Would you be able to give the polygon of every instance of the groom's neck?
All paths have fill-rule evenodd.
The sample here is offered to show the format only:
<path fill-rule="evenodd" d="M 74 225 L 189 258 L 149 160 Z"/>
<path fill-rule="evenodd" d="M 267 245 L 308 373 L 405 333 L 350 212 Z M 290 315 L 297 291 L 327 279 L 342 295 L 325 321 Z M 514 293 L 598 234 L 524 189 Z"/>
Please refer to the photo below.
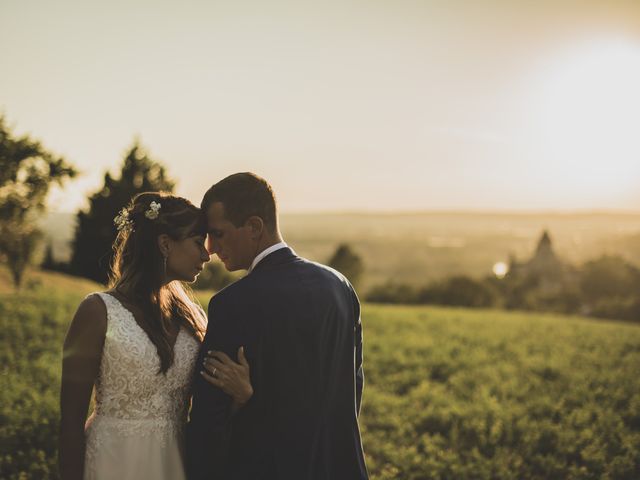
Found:
<path fill-rule="evenodd" d="M 256 253 L 256 257 L 265 250 L 270 247 L 274 245 L 283 241 L 282 235 L 280 234 L 279 230 L 275 229 L 277 230 L 273 233 L 269 233 L 263 237 L 260 241 Z"/>

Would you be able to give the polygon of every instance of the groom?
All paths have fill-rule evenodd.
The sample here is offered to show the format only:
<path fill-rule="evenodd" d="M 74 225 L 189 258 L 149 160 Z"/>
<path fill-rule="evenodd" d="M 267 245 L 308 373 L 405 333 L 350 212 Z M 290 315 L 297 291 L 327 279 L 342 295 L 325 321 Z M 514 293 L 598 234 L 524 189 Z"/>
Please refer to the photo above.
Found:
<path fill-rule="evenodd" d="M 201 206 L 208 220 L 208 250 L 217 255 L 229 271 L 249 270 L 245 277 L 216 294 L 209 303 L 209 324 L 196 369 L 200 370 L 205 353 L 210 350 L 223 351 L 233 359 L 242 345 L 250 366 L 254 395 L 243 408 L 232 414 L 230 397 L 196 374 L 189 424 L 187 428 L 187 467 L 190 480 L 277 479 L 303 480 L 308 479 L 355 480 L 368 478 L 360 436 L 358 421 L 363 384 L 360 308 L 356 294 L 346 278 L 332 269 L 299 257 L 283 241 L 279 231 L 275 199 L 270 184 L 253 173 L 238 173 L 224 179 L 207 190 Z"/>

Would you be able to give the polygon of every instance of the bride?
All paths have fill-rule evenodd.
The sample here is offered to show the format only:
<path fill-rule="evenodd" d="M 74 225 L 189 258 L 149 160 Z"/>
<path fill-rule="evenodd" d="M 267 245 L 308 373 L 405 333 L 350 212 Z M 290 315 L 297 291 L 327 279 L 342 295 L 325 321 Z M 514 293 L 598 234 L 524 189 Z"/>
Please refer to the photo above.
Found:
<path fill-rule="evenodd" d="M 109 291 L 88 295 L 79 306 L 70 326 L 64 343 L 61 392 L 60 471 L 63 480 L 132 480 L 184 480 L 182 431 L 185 424 L 190 398 L 190 386 L 201 341 L 206 328 L 206 317 L 202 309 L 192 301 L 182 282 L 193 282 L 209 258 L 205 245 L 206 225 L 200 210 L 184 198 L 158 193 L 141 193 L 115 219 L 119 232 L 115 242 Z M 206 378 L 220 387 L 234 399 L 234 410 L 246 403 L 253 393 L 249 378 L 249 365 L 240 351 L 238 364 L 227 358 L 230 374 L 223 380 Z M 90 418 L 85 422 L 94 385 L 95 405 Z"/>

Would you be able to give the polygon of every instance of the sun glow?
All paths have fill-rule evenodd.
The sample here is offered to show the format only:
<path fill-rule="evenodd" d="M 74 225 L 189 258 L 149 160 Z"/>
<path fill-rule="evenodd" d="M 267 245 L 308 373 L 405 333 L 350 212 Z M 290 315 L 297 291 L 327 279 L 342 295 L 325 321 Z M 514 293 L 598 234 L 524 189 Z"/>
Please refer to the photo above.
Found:
<path fill-rule="evenodd" d="M 509 270 L 509 269 L 508 265 L 504 262 L 498 262 L 494 264 L 493 269 L 492 269 L 494 274 L 497 278 L 501 279 L 505 277 Z"/>
<path fill-rule="evenodd" d="M 534 109 L 534 114 L 531 118 L 533 129 L 539 137 L 539 159 L 552 170 L 551 181 L 557 181 L 566 186 L 567 193 L 591 191 L 595 199 L 599 196 L 606 197 L 637 185 L 640 180 L 640 43 L 617 40 L 592 44 L 556 58 L 541 77 Z"/>

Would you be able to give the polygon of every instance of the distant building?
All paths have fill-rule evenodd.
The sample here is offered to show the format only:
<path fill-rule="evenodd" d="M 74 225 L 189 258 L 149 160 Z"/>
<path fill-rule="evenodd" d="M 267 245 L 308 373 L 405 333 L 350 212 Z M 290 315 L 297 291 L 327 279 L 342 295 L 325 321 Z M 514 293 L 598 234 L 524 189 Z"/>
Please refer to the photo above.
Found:
<path fill-rule="evenodd" d="M 562 261 L 554 252 L 552 242 L 549 233 L 545 229 L 539 241 L 534 255 L 527 261 L 523 262 L 519 262 L 513 257 L 510 258 L 510 263 L 508 272 L 506 277 L 510 280 L 524 281 L 528 283 L 542 294 L 552 294 L 560 292 L 564 287 L 577 281 L 575 269 L 570 265 Z"/>

